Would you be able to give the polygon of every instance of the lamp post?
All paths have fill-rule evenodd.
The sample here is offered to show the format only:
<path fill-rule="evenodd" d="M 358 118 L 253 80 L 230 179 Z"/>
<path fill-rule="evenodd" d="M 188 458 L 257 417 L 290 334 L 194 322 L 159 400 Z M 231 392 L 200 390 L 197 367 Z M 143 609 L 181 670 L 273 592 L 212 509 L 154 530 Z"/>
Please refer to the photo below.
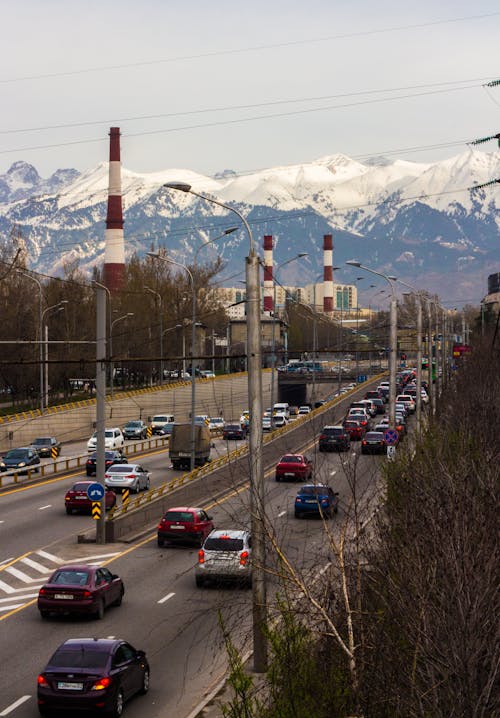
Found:
<path fill-rule="evenodd" d="M 253 550 L 253 593 L 252 598 L 254 671 L 263 673 L 267 667 L 267 639 L 266 635 L 267 615 L 265 568 L 264 495 L 264 486 L 262 462 L 262 432 L 261 428 L 262 402 L 261 349 L 259 262 L 249 224 L 243 215 L 233 207 L 212 197 L 197 193 L 186 183 L 166 183 L 164 187 L 191 194 L 236 214 L 243 224 L 249 238 L 249 253 L 246 259 L 246 284 L 248 379 L 248 387 L 250 418 L 249 444 L 250 472 L 251 523 Z"/>
<path fill-rule="evenodd" d="M 276 362 L 275 353 L 275 332 L 276 308 L 276 298 L 277 294 L 276 289 L 277 284 L 276 280 L 278 271 L 283 267 L 296 260 L 308 256 L 308 252 L 302 252 L 289 259 L 279 264 L 273 272 L 273 311 L 272 334 L 271 359 L 271 423 L 272 421 L 275 391 L 275 366 Z"/>
<path fill-rule="evenodd" d="M 44 329 L 44 341 L 45 351 L 44 364 L 45 370 L 44 393 L 44 407 L 47 408 L 48 406 L 49 386 L 48 381 L 48 354 L 49 348 L 48 337 L 48 324 L 45 322 Z M 44 323 L 44 317 L 52 310 L 59 312 L 64 310 L 68 300 L 62 300 L 54 305 L 48 307 L 41 313 L 41 328 Z"/>
<path fill-rule="evenodd" d="M 114 370 L 113 347 L 113 329 L 116 324 L 130 317 L 134 316 L 134 313 L 129 312 L 117 318 L 111 322 L 110 327 L 109 337 L 110 349 L 110 379 L 111 399 L 114 395 Z"/>
<path fill-rule="evenodd" d="M 107 328 L 108 332 L 110 331 L 112 319 L 112 310 L 111 297 L 111 293 L 108 287 L 101 283 L 95 280 L 92 280 L 92 284 L 97 287 L 106 292 L 107 296 L 108 307 Z M 110 375 L 110 390 L 112 385 L 112 379 Z M 111 348 L 109 345 L 109 349 L 111 353 Z M 108 344 L 110 344 L 108 336 Z"/>
<path fill-rule="evenodd" d="M 422 399 L 421 395 L 422 377 L 422 303 L 423 301 L 421 292 L 402 280 L 398 280 L 398 282 L 409 289 L 415 295 L 417 302 L 417 377 L 416 400 L 416 424 L 417 434 L 419 434 L 421 429 L 421 411 Z"/>
<path fill-rule="evenodd" d="M 157 298 L 158 302 L 159 313 L 160 323 L 160 342 L 159 346 L 160 354 L 160 386 L 163 385 L 163 319 L 163 302 L 161 294 L 148 286 L 144 286 L 144 291 L 149 293 Z"/>
<path fill-rule="evenodd" d="M 390 345 L 389 368 L 390 377 L 389 378 L 390 385 L 389 398 L 389 423 L 392 430 L 395 426 L 395 409 L 396 387 L 396 365 L 397 343 L 397 302 L 394 284 L 397 278 L 393 276 L 387 275 L 362 265 L 359 261 L 353 260 L 348 260 L 346 264 L 369 272 L 383 278 L 389 283 L 391 290 L 390 319 Z"/>
<path fill-rule="evenodd" d="M 37 278 L 20 270 L 16 270 L 17 273 L 33 281 L 38 285 L 39 293 L 39 361 L 40 365 L 39 370 L 39 390 L 40 412 L 43 413 L 44 409 L 44 373 L 43 350 L 43 291 L 41 283 Z"/>

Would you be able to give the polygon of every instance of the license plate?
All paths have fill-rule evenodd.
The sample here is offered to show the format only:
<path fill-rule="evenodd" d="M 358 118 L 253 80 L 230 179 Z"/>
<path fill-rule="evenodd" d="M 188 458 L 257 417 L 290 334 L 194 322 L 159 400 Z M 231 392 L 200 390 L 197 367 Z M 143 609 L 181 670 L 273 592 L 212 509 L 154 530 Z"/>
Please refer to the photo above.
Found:
<path fill-rule="evenodd" d="M 54 597 L 55 599 L 60 600 L 71 600 L 75 597 L 73 595 L 67 594 L 55 594 Z"/>
<path fill-rule="evenodd" d="M 305 503 L 317 504 L 317 501 L 314 499 L 306 499 Z"/>
<path fill-rule="evenodd" d="M 190 457 L 191 454 L 187 452 L 178 452 L 178 456 L 183 457 Z"/>
<path fill-rule="evenodd" d="M 85 500 L 89 497 L 85 496 L 75 496 L 75 499 L 78 500 Z"/>
<path fill-rule="evenodd" d="M 170 526 L 171 530 L 184 530 L 185 528 L 184 526 L 180 525 L 179 526 L 173 525 L 175 526 Z"/>
<path fill-rule="evenodd" d="M 58 682 L 57 685 L 58 689 L 67 690 L 83 690 L 83 683 L 63 682 Z"/>
<path fill-rule="evenodd" d="M 284 474 L 287 477 L 294 477 L 295 475 L 296 474 L 292 472 L 288 472 Z"/>

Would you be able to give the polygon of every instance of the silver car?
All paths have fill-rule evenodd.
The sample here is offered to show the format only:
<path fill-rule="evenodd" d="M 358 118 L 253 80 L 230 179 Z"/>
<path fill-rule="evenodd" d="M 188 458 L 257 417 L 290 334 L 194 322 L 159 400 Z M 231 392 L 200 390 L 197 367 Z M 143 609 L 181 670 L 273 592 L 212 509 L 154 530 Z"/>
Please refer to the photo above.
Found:
<path fill-rule="evenodd" d="M 110 489 L 115 490 L 119 490 L 128 489 L 134 493 L 138 493 L 142 490 L 148 490 L 150 487 L 150 472 L 139 464 L 131 463 L 125 464 L 114 464 L 109 467 L 105 474 L 105 486 Z"/>
<path fill-rule="evenodd" d="M 219 581 L 226 580 L 235 580 L 251 587 L 252 581 L 251 548 L 251 536 L 249 531 L 243 530 L 236 530 L 214 529 L 207 537 L 198 555 L 198 562 L 195 567 L 195 577 L 196 585 L 201 588 L 207 580 Z"/>

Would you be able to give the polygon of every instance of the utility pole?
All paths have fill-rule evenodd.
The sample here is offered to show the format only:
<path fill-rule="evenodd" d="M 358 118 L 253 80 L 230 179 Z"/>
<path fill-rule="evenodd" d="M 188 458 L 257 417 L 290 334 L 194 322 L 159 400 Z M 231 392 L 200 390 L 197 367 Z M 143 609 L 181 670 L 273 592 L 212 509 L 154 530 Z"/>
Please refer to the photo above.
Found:
<path fill-rule="evenodd" d="M 105 528 L 105 485 L 104 481 L 105 467 L 105 417 L 106 371 L 106 295 L 104 287 L 95 283 L 96 295 L 96 404 L 96 482 L 101 484 L 104 489 L 104 495 L 101 501 L 101 509 L 100 516 L 96 523 L 96 544 L 102 544 L 106 543 Z"/>

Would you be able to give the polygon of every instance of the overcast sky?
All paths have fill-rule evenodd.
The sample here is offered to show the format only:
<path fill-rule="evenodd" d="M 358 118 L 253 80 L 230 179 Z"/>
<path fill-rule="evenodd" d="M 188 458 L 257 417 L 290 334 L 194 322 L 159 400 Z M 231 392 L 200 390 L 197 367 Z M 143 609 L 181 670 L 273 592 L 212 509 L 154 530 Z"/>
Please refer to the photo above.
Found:
<path fill-rule="evenodd" d="M 108 134 L 110 125 L 122 128 L 122 163 L 132 171 L 149 172 L 178 166 L 209 175 L 228 168 L 241 173 L 260 168 L 306 162 L 337 152 L 361 159 L 381 153 L 416 161 L 432 161 L 464 152 L 468 140 L 500 132 L 500 88 L 484 89 L 486 81 L 500 78 L 500 8 L 497 0 L 453 0 L 409 2 L 404 0 L 250 0 L 191 0 L 185 3 L 172 0 L 88 0 L 78 3 L 59 0 L 19 0 L 2 4 L 1 59 L 0 174 L 18 159 L 32 163 L 45 178 L 58 168 L 72 167 L 82 171 L 108 159 Z M 495 142 L 482 148 L 494 152 Z"/>

